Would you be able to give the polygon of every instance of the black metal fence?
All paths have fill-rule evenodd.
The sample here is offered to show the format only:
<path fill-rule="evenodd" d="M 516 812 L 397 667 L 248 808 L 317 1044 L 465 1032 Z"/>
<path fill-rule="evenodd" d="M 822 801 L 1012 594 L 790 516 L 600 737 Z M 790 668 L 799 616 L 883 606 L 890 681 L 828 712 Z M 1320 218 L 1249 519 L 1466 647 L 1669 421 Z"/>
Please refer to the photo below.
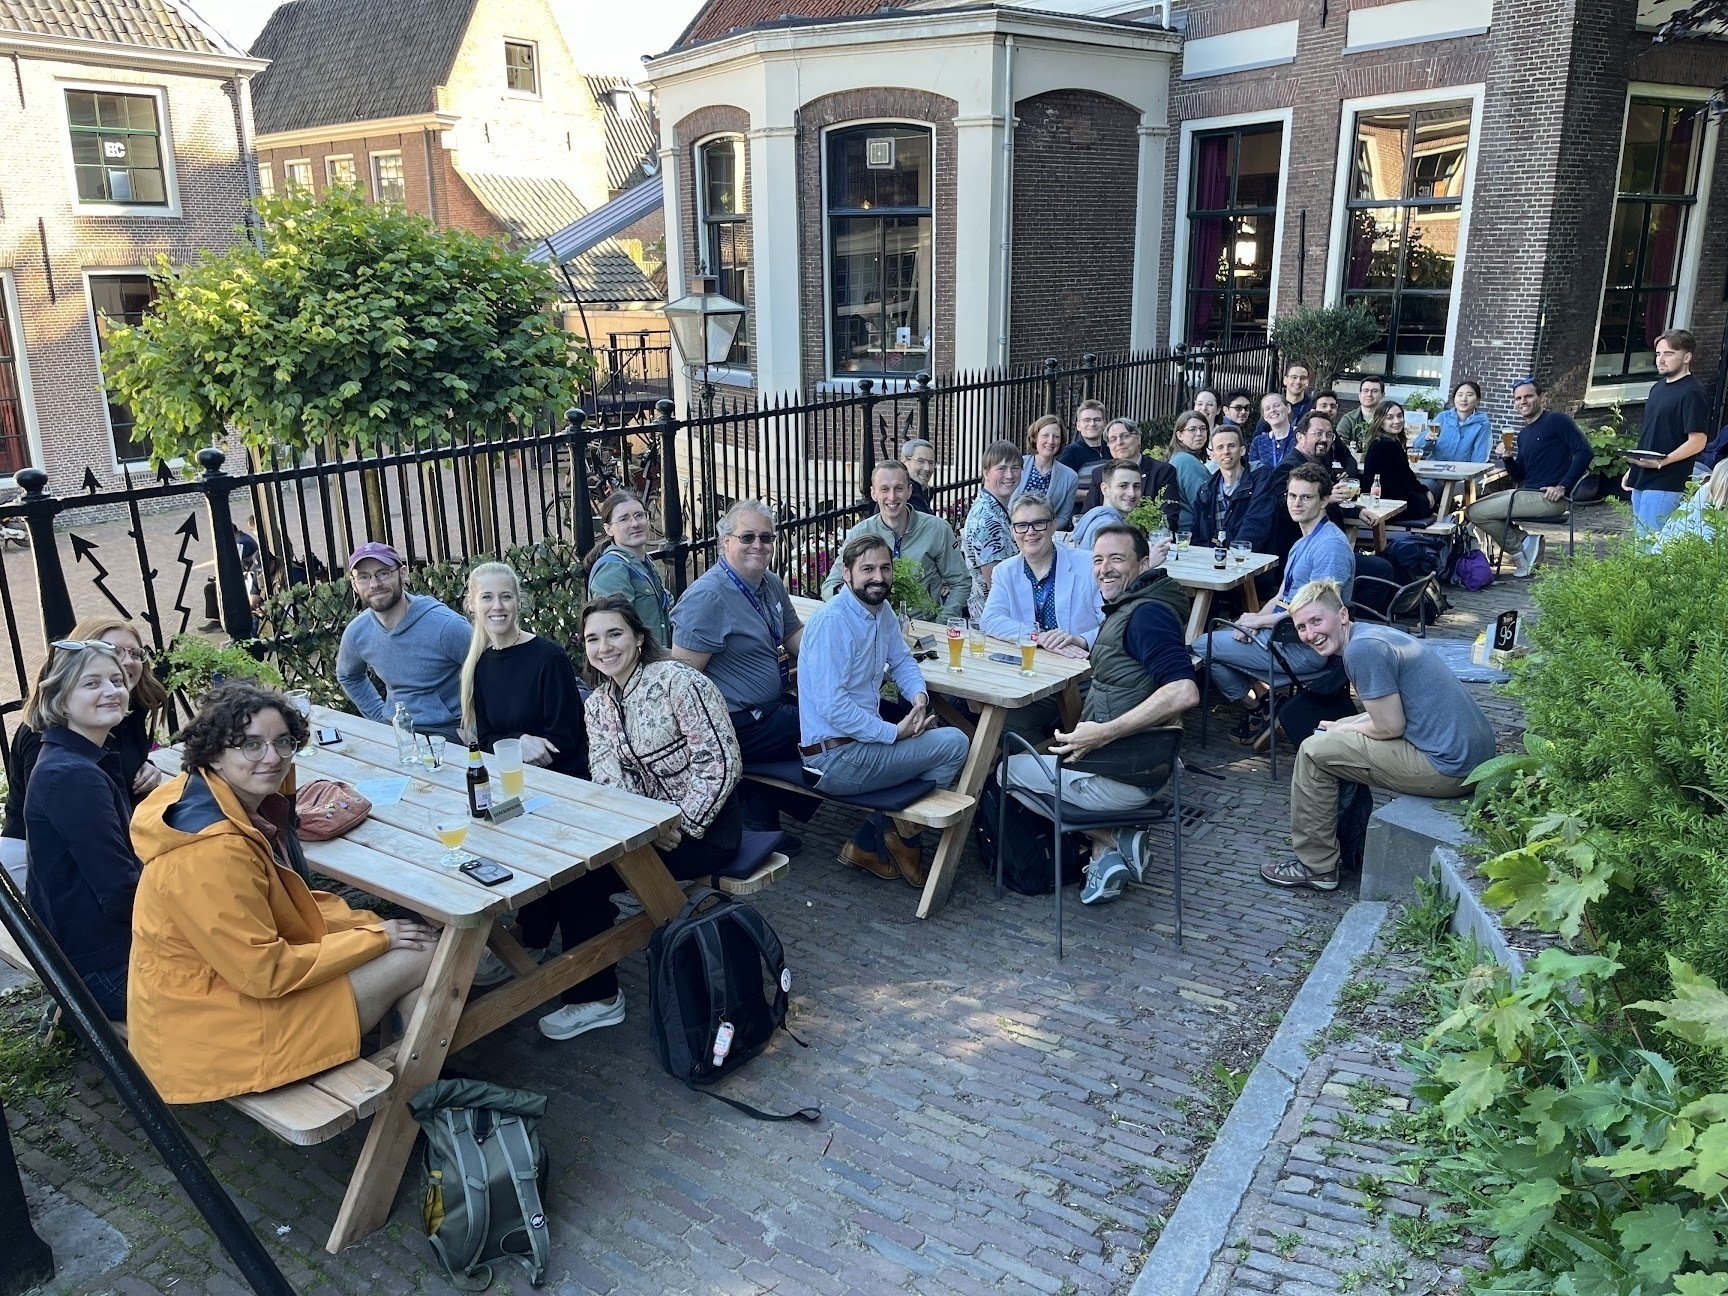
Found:
<path fill-rule="evenodd" d="M 643 492 L 658 520 L 671 584 L 680 590 L 714 560 L 714 519 L 736 498 L 765 499 L 780 515 L 778 569 L 795 591 L 814 593 L 845 530 L 866 510 L 870 469 L 912 435 L 932 441 L 940 468 L 930 494 L 937 510 L 958 522 L 976 492 L 982 450 L 998 438 L 1022 442 L 1027 424 L 1046 411 L 1068 416 L 1082 399 L 1100 399 L 1113 414 L 1163 422 L 1187 406 L 1199 387 L 1268 389 L 1277 369 L 1267 346 L 1082 358 L 1080 362 L 880 384 L 861 379 L 855 389 L 745 404 L 724 400 L 702 417 L 680 421 L 667 398 L 648 406 L 598 400 L 533 424 L 457 429 L 436 446 L 387 437 L 364 456 L 325 446 L 301 455 L 276 450 L 233 472 L 222 450 L 203 450 L 194 476 L 125 477 L 119 489 L 103 490 L 91 474 L 82 493 L 55 496 L 39 468 L 16 474 L 24 497 L 0 506 L 0 518 L 23 520 L 31 552 L 0 563 L 0 611 L 7 623 L 6 659 L 0 663 L 0 746 L 49 641 L 66 635 L 78 618 L 108 611 L 140 623 L 159 652 L 178 634 L 206 630 L 242 641 L 254 637 L 253 604 L 295 584 L 341 578 L 347 554 L 365 539 L 385 539 L 411 564 L 468 560 L 523 545 L 562 541 L 584 552 L 593 544 L 599 498 L 620 486 Z M 613 346 L 618 373 L 652 377 L 654 345 Z M 242 558 L 237 522 L 256 540 L 261 559 L 250 573 Z M 267 654 L 277 646 L 266 636 L 256 649 Z"/>

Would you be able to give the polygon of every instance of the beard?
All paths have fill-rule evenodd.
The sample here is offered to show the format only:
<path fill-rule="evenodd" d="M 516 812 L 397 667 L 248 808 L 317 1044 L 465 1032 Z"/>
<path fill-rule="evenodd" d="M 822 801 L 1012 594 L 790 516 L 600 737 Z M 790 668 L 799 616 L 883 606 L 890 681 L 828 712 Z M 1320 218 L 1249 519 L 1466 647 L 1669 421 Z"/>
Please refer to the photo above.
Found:
<path fill-rule="evenodd" d="M 890 583 L 883 581 L 872 581 L 849 586 L 856 597 L 868 607 L 878 607 L 886 601 L 890 591 Z"/>

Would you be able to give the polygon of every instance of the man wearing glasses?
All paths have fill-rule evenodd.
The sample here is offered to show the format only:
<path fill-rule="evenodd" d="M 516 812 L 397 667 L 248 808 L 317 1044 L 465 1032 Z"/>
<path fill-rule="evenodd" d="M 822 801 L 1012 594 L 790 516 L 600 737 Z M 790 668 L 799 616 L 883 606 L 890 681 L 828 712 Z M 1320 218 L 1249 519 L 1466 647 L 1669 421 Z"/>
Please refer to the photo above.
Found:
<path fill-rule="evenodd" d="M 716 524 L 720 559 L 688 588 L 672 610 L 672 655 L 708 675 L 724 697 L 745 765 L 798 760 L 799 718 L 797 701 L 791 694 L 791 673 L 804 629 L 781 579 L 769 569 L 775 537 L 775 519 L 769 506 L 756 499 L 734 503 Z M 746 784 L 740 789 L 746 827 L 758 831 L 779 831 L 778 808 L 793 810 L 795 802 Z M 795 803 L 808 805 L 811 799 L 799 797 Z"/>
<path fill-rule="evenodd" d="M 1244 446 L 1251 437 L 1246 431 L 1254 406 L 1254 398 L 1248 391 L 1239 389 L 1231 393 L 1221 413 L 1222 421 L 1244 430 Z"/>
<path fill-rule="evenodd" d="M 473 632 L 468 621 L 435 597 L 405 593 L 405 565 L 393 546 L 369 540 L 354 551 L 348 562 L 351 583 L 364 608 L 345 628 L 338 651 L 337 674 L 341 687 L 365 718 L 389 724 L 398 703 L 405 704 L 418 732 L 442 735 L 452 741 L 460 741 L 460 673 Z M 386 694 L 380 695 L 372 677 L 384 683 Z"/>

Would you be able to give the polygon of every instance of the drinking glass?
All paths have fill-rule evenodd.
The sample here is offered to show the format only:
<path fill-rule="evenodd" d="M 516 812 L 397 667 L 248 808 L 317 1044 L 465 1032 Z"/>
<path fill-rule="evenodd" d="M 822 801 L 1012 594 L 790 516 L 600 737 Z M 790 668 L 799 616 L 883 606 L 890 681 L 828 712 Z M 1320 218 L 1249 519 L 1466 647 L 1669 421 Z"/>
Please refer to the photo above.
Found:
<path fill-rule="evenodd" d="M 961 659 L 966 631 L 966 621 L 962 618 L 948 618 L 945 623 L 948 649 L 948 670 L 960 674 L 963 670 Z"/>
<path fill-rule="evenodd" d="M 1245 566 L 1251 551 L 1251 547 L 1247 543 L 1238 541 L 1231 544 L 1230 548 L 1233 559 L 1237 567 Z"/>
<path fill-rule="evenodd" d="M 446 736 L 434 734 L 429 734 L 425 736 L 427 747 L 427 754 L 422 758 L 424 763 L 428 768 L 436 770 L 441 768 L 447 744 Z"/>
<path fill-rule="evenodd" d="M 502 795 L 507 799 L 521 797 L 524 787 L 524 778 L 520 739 L 500 739 L 494 743 L 494 754 L 496 758 Z"/>
<path fill-rule="evenodd" d="M 968 626 L 967 638 L 969 651 L 972 656 L 981 657 L 986 654 L 986 635 L 980 623 L 976 621 L 971 621 Z"/>
<path fill-rule="evenodd" d="M 1037 644 L 1037 634 L 1035 630 L 1029 629 L 1022 632 L 1018 639 L 1021 657 L 1020 673 L 1024 676 L 1032 676 L 1035 672 L 1035 655 Z"/>
<path fill-rule="evenodd" d="M 310 691 L 303 689 L 286 690 L 285 695 L 302 717 L 309 721 L 312 704 Z M 314 753 L 315 748 L 312 742 L 309 725 L 307 741 L 295 755 L 308 756 Z"/>
<path fill-rule="evenodd" d="M 1174 542 L 1177 550 L 1180 551 L 1188 549 L 1192 541 L 1192 533 L 1187 531 L 1176 533 Z"/>
<path fill-rule="evenodd" d="M 439 862 L 444 868 L 457 868 L 469 858 L 460 848 L 464 843 L 471 821 L 465 807 L 453 810 L 434 810 L 427 812 L 430 822 L 445 851 Z"/>

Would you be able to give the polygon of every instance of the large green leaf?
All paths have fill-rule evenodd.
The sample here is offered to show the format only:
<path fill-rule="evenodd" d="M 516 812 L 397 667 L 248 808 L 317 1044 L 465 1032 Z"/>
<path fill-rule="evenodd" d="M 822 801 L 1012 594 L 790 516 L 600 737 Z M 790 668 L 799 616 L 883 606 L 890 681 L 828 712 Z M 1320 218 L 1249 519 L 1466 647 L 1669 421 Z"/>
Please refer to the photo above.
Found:
<path fill-rule="evenodd" d="M 1629 1006 L 1650 1011 L 1658 1015 L 1661 1028 L 1691 1043 L 1728 1051 L 1728 997 L 1710 977 L 1697 973 L 1687 962 L 1669 956 L 1669 968 L 1674 988 L 1674 998 L 1664 1001 L 1639 1001 Z"/>
<path fill-rule="evenodd" d="M 1507 1069 L 1495 1061 L 1495 1052 L 1491 1047 L 1448 1057 L 1437 1068 L 1438 1078 L 1454 1086 L 1440 1104 L 1448 1125 L 1455 1125 L 1486 1108 L 1507 1091 L 1510 1081 Z"/>
<path fill-rule="evenodd" d="M 1719 1248 L 1718 1238 L 1705 1211 L 1696 1209 L 1683 1212 L 1676 1205 L 1658 1202 L 1616 1218 L 1611 1225 L 1620 1236 L 1636 1270 L 1654 1288 L 1667 1281 L 1690 1259 L 1701 1264 L 1716 1259 Z"/>
<path fill-rule="evenodd" d="M 1677 1296 L 1725 1296 L 1728 1292 L 1728 1272 L 1702 1272 L 1676 1276 L 1674 1280 L 1674 1288 Z"/>
<path fill-rule="evenodd" d="M 1696 1139 L 1694 1145 L 1696 1164 L 1678 1181 L 1680 1185 L 1701 1193 L 1714 1196 L 1728 1189 L 1728 1124 L 1716 1124 L 1705 1129 Z"/>
<path fill-rule="evenodd" d="M 1692 1147 L 1695 1129 L 1689 1121 L 1681 1119 L 1673 1122 L 1661 1148 L 1628 1147 L 1612 1155 L 1589 1158 L 1586 1164 L 1618 1176 L 1631 1176 L 1657 1171 L 1678 1171 L 1692 1166 L 1697 1159 Z"/>

